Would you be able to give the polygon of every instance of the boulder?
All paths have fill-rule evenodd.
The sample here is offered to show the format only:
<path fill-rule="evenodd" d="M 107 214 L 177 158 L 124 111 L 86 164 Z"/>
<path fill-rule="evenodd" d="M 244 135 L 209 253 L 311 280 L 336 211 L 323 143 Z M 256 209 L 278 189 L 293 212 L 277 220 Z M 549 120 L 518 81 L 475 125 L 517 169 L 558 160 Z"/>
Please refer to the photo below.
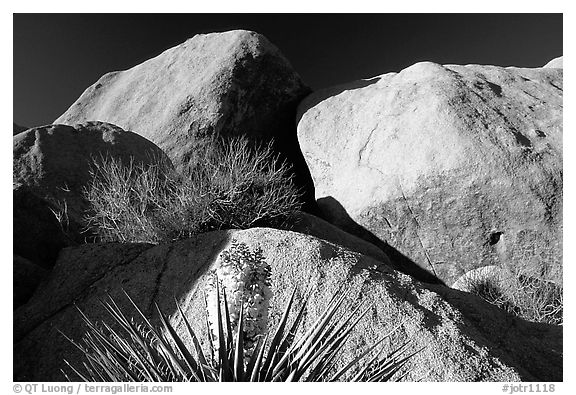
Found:
<path fill-rule="evenodd" d="M 82 192 L 91 178 L 90 172 L 93 161 L 108 155 L 127 164 L 132 160 L 136 164 L 148 164 L 159 158 L 164 158 L 165 154 L 155 145 L 138 134 L 126 131 L 114 125 L 100 122 L 89 122 L 73 126 L 61 125 L 49 125 L 30 129 L 13 137 L 13 181 L 17 184 L 23 184 L 34 194 L 48 201 L 68 223 L 70 233 L 79 238 L 86 203 Z"/>
<path fill-rule="evenodd" d="M 422 61 L 399 72 L 341 85 L 313 93 L 300 104 L 298 118 L 298 140 L 313 177 L 316 196 L 323 218 L 355 234 L 368 233 L 386 243 L 433 275 L 449 284 L 474 267 L 493 265 L 506 266 L 528 263 L 543 270 L 562 266 L 562 134 L 563 70 L 556 68 L 525 68 L 472 65 L 441 65 Z"/>
<path fill-rule="evenodd" d="M 64 232 L 63 228 L 64 224 L 59 223 L 55 214 L 57 209 L 53 207 L 45 200 L 34 194 L 27 185 L 15 184 L 13 188 L 13 253 L 21 256 L 44 268 L 49 268 L 53 266 L 60 250 L 65 247 L 74 244 Z"/>
<path fill-rule="evenodd" d="M 100 302 L 110 295 L 126 313 L 132 312 L 121 290 L 125 290 L 145 313 L 158 323 L 154 310 L 154 302 L 165 312 L 180 333 L 186 332 L 174 305 L 178 302 L 206 346 L 205 328 L 206 312 L 203 293 L 206 272 L 216 264 L 221 253 L 234 243 L 243 243 L 252 251 L 259 249 L 271 268 L 270 326 L 274 327 L 293 289 L 297 290 L 297 300 L 301 301 L 310 284 L 312 290 L 304 325 L 308 325 L 319 316 L 336 290 L 344 283 L 349 287 L 348 303 L 363 301 L 371 310 L 354 330 L 343 352 L 342 365 L 351 360 L 359 348 L 371 343 L 393 328 L 400 326 L 391 339 L 393 345 L 409 340 L 409 350 L 423 349 L 407 364 L 407 380 L 446 381 L 562 381 L 562 327 L 530 323 L 512 316 L 472 295 L 442 286 L 423 284 L 365 255 L 314 237 L 294 232 L 262 228 L 239 231 L 219 231 L 202 234 L 190 239 L 155 246 L 143 244 L 92 244 L 64 249 L 47 281 L 42 283 L 28 303 L 14 313 L 14 381 L 51 381 L 64 379 L 60 371 L 63 358 L 78 366 L 79 353 L 57 330 L 78 341 L 86 331 L 76 305 L 93 320 L 111 322 Z"/>
<path fill-rule="evenodd" d="M 297 182 L 309 190 L 311 181 L 297 143 L 294 120 L 297 105 L 309 91 L 293 68 L 276 47 L 260 34 L 251 31 L 235 30 L 221 33 L 200 34 L 128 70 L 108 73 L 87 89 L 68 110 L 57 119 L 54 123 L 71 124 L 93 120 L 109 122 L 139 134 L 153 142 L 165 151 L 177 167 L 195 160 L 194 152 L 208 136 L 229 137 L 241 135 L 267 142 L 272 139 L 276 140 L 278 150 L 293 164 L 299 175 Z"/>
<path fill-rule="evenodd" d="M 46 269 L 18 255 L 14 254 L 13 257 L 13 307 L 14 309 L 26 303 L 30 298 L 40 282 L 47 276 L 48 272 Z"/>

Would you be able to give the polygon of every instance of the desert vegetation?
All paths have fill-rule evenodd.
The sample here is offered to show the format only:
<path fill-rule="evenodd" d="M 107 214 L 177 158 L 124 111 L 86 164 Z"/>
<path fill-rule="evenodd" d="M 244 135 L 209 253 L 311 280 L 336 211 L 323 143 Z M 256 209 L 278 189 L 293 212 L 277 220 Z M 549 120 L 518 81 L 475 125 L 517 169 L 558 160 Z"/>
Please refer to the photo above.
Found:
<path fill-rule="evenodd" d="M 561 274 L 550 271 L 541 272 L 527 267 L 525 268 L 511 268 L 507 270 L 497 270 L 489 275 L 481 274 L 471 275 L 465 279 L 464 288 L 474 294 L 510 313 L 529 321 L 560 325 L 563 325 L 563 290 L 561 278 Z"/>
<path fill-rule="evenodd" d="M 113 323 L 96 323 L 80 311 L 88 330 L 80 342 L 69 339 L 85 355 L 83 366 L 69 366 L 68 378 L 97 381 L 334 381 L 344 378 L 351 381 L 386 381 L 391 379 L 411 357 L 404 355 L 405 343 L 385 357 L 375 350 L 387 336 L 361 351 L 343 368 L 337 369 L 338 355 L 351 331 L 367 311 L 358 306 L 349 313 L 338 313 L 347 293 L 340 291 L 317 321 L 307 329 L 300 328 L 306 309 L 306 302 L 299 308 L 295 318 L 288 320 L 294 300 L 293 294 L 274 333 L 269 332 L 268 311 L 271 296 L 269 267 L 260 251 L 251 251 L 243 244 L 234 244 L 221 254 L 219 265 L 208 274 L 205 284 L 208 338 L 204 342 L 205 352 L 187 317 L 177 305 L 191 343 L 180 336 L 165 314 L 156 306 L 162 326 L 156 328 L 126 293 L 136 315 L 124 313 L 112 298 L 103 304 Z M 301 206 L 300 194 L 293 184 L 289 166 L 272 153 L 272 145 L 253 145 L 243 137 L 227 141 L 213 139 L 201 147 L 192 165 L 176 170 L 169 161 L 158 159 L 147 165 L 136 165 L 134 161 L 127 163 L 109 156 L 93 159 L 91 180 L 84 194 L 91 207 L 85 223 L 95 231 L 101 241 L 160 243 L 187 238 L 206 231 L 222 229 L 244 229 L 257 226 L 284 227 Z"/>
<path fill-rule="evenodd" d="M 93 159 L 92 178 L 84 194 L 91 207 L 85 222 L 88 227 L 95 230 L 100 241 L 139 242 L 159 243 L 187 238 L 202 232 L 223 229 L 244 229 L 257 226 L 282 227 L 301 206 L 300 193 L 294 185 L 290 166 L 273 153 L 272 145 L 254 145 L 245 138 L 235 138 L 228 140 L 212 139 L 198 150 L 195 162 L 178 171 L 167 161 L 157 160 L 151 165 L 135 165 L 133 161 L 126 163 L 109 156 Z"/>
<path fill-rule="evenodd" d="M 385 381 L 402 379 L 400 370 L 415 353 L 406 353 L 407 342 L 386 355 L 382 355 L 381 343 L 391 334 L 384 335 L 372 345 L 358 352 L 353 361 L 340 368 L 336 368 L 340 352 L 352 329 L 369 310 L 359 305 L 349 313 L 337 314 L 346 298 L 346 291 L 342 289 L 335 294 L 324 313 L 307 329 L 297 336 L 305 314 L 306 302 L 302 303 L 290 325 L 288 320 L 294 301 L 295 291 L 286 306 L 283 315 L 274 332 L 265 331 L 259 335 L 249 354 L 246 354 L 246 314 L 245 303 L 240 303 L 239 314 L 233 326 L 226 289 L 216 280 L 216 306 L 215 329 L 208 324 L 208 352 L 204 351 L 189 321 L 181 308 L 177 306 L 179 314 L 185 324 L 192 346 L 188 347 L 182 337 L 178 334 L 166 315 L 155 305 L 161 321 L 161 327 L 155 327 L 126 293 L 128 300 L 137 313 L 138 322 L 126 315 L 113 299 L 103 303 L 115 324 L 95 323 L 80 310 L 88 329 L 82 341 L 78 342 L 68 339 L 83 353 L 85 361 L 82 367 L 68 363 L 69 373 L 63 371 L 68 380 L 101 381 L 197 381 L 201 382 L 220 381 L 336 381 L 344 379 L 348 381 Z"/>

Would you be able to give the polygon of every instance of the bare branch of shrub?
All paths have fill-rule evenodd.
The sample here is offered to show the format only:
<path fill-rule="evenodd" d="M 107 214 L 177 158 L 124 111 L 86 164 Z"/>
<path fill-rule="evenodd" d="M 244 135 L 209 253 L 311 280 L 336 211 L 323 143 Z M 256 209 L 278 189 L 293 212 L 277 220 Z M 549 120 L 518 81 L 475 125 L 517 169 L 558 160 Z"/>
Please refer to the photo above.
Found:
<path fill-rule="evenodd" d="M 560 282 L 552 281 L 554 274 L 540 271 L 536 272 L 527 268 L 509 268 L 509 270 L 502 269 L 498 271 L 493 271 L 490 275 L 482 274 L 467 277 L 464 287 L 470 292 L 479 296 L 488 302 L 510 313 L 529 321 L 563 325 L 563 288 Z"/>
<path fill-rule="evenodd" d="M 245 138 L 236 138 L 229 141 L 211 140 L 200 153 L 200 159 L 180 172 L 175 171 L 169 163 L 157 160 L 151 165 L 136 165 L 133 160 L 126 164 L 111 157 L 99 158 L 93 161 L 92 180 L 84 194 L 92 208 L 87 218 L 87 225 L 96 229 L 102 241 L 141 242 L 155 243 L 186 238 L 201 232 L 222 229 L 244 229 L 258 226 L 281 227 L 301 208 L 301 194 L 294 185 L 290 167 L 273 153 L 272 145 L 254 146 Z"/>

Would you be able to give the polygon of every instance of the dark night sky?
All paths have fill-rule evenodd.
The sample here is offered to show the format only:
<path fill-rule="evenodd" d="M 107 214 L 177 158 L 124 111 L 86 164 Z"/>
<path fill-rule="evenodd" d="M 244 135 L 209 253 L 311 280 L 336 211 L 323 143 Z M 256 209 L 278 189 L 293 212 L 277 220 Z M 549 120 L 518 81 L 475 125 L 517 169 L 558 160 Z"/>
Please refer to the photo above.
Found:
<path fill-rule="evenodd" d="M 237 29 L 253 30 L 263 34 L 281 50 L 309 86 L 319 88 L 402 69 L 416 62 L 425 60 L 445 64 L 463 64 L 474 63 L 506 66 L 537 67 L 562 54 L 562 14 L 271 14 L 56 14 L 14 14 L 14 122 L 29 127 L 50 123 L 66 110 L 84 90 L 106 72 L 127 69 L 180 43 L 196 34 Z"/>

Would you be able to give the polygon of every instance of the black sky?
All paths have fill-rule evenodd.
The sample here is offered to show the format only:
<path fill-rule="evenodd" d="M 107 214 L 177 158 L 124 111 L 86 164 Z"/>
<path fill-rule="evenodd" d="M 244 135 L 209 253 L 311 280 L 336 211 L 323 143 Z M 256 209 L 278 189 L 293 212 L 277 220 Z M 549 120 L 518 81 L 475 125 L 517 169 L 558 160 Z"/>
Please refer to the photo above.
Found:
<path fill-rule="evenodd" d="M 14 122 L 30 127 L 50 123 L 65 111 L 85 89 L 106 72 L 130 68 L 197 34 L 237 29 L 253 30 L 263 34 L 281 50 L 310 87 L 319 88 L 402 69 L 418 61 L 431 61 L 443 64 L 489 64 L 505 66 L 537 67 L 562 54 L 562 14 L 183 14 L 14 14 Z"/>

